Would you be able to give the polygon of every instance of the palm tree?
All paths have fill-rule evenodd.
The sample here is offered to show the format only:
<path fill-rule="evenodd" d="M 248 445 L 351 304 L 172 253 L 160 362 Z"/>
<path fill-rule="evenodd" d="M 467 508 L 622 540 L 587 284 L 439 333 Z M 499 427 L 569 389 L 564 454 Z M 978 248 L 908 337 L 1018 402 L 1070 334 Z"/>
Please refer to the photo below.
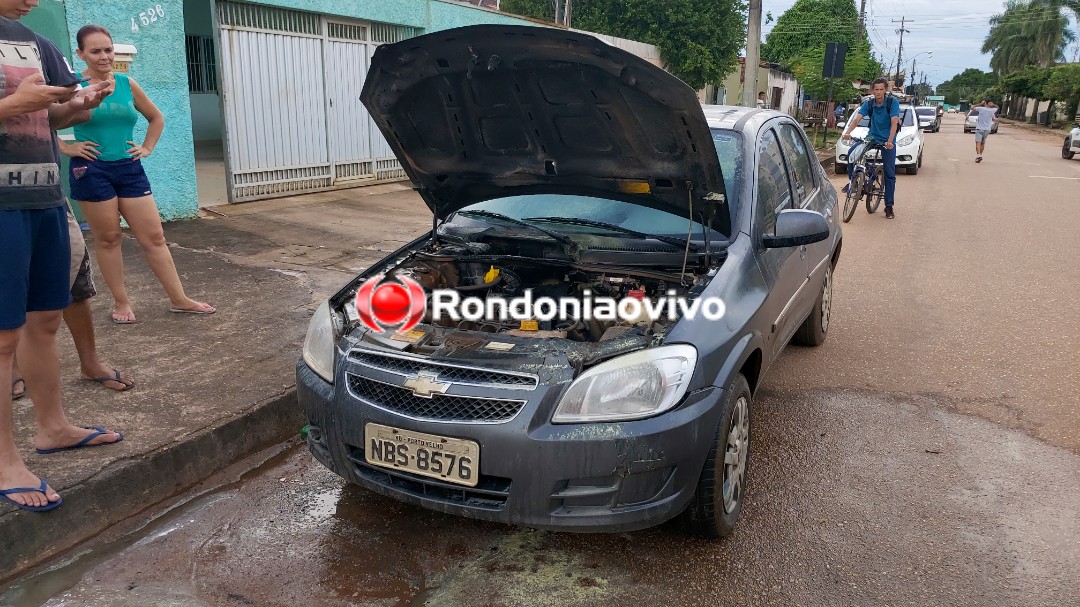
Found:
<path fill-rule="evenodd" d="M 991 69 L 999 75 L 1008 75 L 1029 66 L 1048 67 L 1054 63 L 1063 60 L 1063 54 L 1068 44 L 1075 40 L 1075 36 L 1068 28 L 1068 19 L 1063 12 L 1064 7 L 1074 11 L 1080 10 L 1080 0 L 1009 0 L 1003 13 L 990 18 L 991 29 L 981 48 L 983 53 L 991 53 Z M 1038 113 L 1034 111 L 1031 122 L 1036 122 Z"/>

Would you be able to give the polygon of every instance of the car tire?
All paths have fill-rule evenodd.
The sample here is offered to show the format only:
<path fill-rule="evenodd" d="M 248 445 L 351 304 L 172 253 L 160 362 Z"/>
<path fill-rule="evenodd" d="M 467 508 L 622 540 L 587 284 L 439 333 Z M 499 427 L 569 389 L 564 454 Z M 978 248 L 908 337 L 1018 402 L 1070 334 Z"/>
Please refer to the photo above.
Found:
<path fill-rule="evenodd" d="M 1067 137 L 1064 141 L 1061 154 L 1063 159 L 1070 160 L 1074 158 L 1075 152 L 1071 151 L 1071 140 Z"/>
<path fill-rule="evenodd" d="M 847 173 L 847 164 L 835 163 L 834 170 L 835 174 L 842 175 Z"/>
<path fill-rule="evenodd" d="M 831 309 L 833 278 L 833 267 L 831 262 L 826 264 L 823 285 L 813 309 L 793 337 L 793 342 L 799 345 L 814 347 L 822 345 L 826 340 L 831 317 Z"/>
<path fill-rule="evenodd" d="M 694 495 L 681 517 L 684 528 L 692 534 L 710 538 L 722 538 L 731 534 L 741 514 L 749 461 L 750 417 L 751 393 L 746 379 L 740 374 L 734 377 L 725 391 L 720 420 L 699 479 Z M 725 495 L 725 489 L 731 486 L 731 496 Z M 729 456 L 735 461 L 728 465 Z"/>
<path fill-rule="evenodd" d="M 919 170 L 919 164 L 917 160 L 916 164 L 906 167 L 906 171 L 908 175 L 917 175 Z"/>

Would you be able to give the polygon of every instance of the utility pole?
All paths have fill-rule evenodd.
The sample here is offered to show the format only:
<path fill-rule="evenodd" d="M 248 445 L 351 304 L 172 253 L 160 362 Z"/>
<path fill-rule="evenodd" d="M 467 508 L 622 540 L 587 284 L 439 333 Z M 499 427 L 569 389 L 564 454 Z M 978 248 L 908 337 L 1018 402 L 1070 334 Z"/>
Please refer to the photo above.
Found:
<path fill-rule="evenodd" d="M 554 0 L 555 23 L 563 25 L 568 28 L 571 26 L 572 0 Z"/>
<path fill-rule="evenodd" d="M 750 0 L 745 62 L 744 67 L 744 77 L 742 106 L 747 107 L 754 107 L 757 96 L 758 71 L 760 59 L 760 47 L 762 4 L 761 0 Z"/>
<path fill-rule="evenodd" d="M 905 29 L 904 26 L 906 21 L 906 17 L 902 17 L 900 21 L 901 25 L 898 31 L 900 35 L 897 63 L 896 72 L 896 80 L 899 80 L 899 76 L 901 68 L 903 39 L 903 34 L 906 32 L 910 33 L 910 31 Z"/>
<path fill-rule="evenodd" d="M 865 18 L 865 12 L 866 0 L 861 0 L 859 19 L 857 25 L 855 43 L 855 48 L 859 48 L 861 46 L 864 28 Z"/>

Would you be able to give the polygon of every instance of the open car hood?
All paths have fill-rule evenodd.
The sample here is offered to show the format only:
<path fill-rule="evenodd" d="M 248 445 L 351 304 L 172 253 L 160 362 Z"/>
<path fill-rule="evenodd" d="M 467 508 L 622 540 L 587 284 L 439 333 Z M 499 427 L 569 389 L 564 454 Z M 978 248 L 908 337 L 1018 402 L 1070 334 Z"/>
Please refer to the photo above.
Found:
<path fill-rule="evenodd" d="M 544 27 L 481 25 L 441 31 L 376 48 L 360 98 L 429 207 L 439 219 L 476 202 L 505 196 L 541 193 L 576 194 L 624 200 L 701 220 L 723 234 L 731 235 L 730 216 L 720 164 L 696 93 L 682 81 L 642 59 L 585 34 Z"/>

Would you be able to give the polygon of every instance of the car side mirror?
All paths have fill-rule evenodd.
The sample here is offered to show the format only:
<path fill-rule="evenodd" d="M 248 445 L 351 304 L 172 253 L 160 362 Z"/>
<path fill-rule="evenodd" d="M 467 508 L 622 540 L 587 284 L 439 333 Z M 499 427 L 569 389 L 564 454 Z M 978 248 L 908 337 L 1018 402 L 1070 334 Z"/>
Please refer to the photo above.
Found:
<path fill-rule="evenodd" d="M 819 242 L 828 238 L 830 232 L 828 224 L 824 216 L 814 211 L 799 209 L 786 209 L 777 214 L 774 234 L 768 234 L 763 237 L 763 247 L 768 248 L 783 248 L 800 246 Z"/>

